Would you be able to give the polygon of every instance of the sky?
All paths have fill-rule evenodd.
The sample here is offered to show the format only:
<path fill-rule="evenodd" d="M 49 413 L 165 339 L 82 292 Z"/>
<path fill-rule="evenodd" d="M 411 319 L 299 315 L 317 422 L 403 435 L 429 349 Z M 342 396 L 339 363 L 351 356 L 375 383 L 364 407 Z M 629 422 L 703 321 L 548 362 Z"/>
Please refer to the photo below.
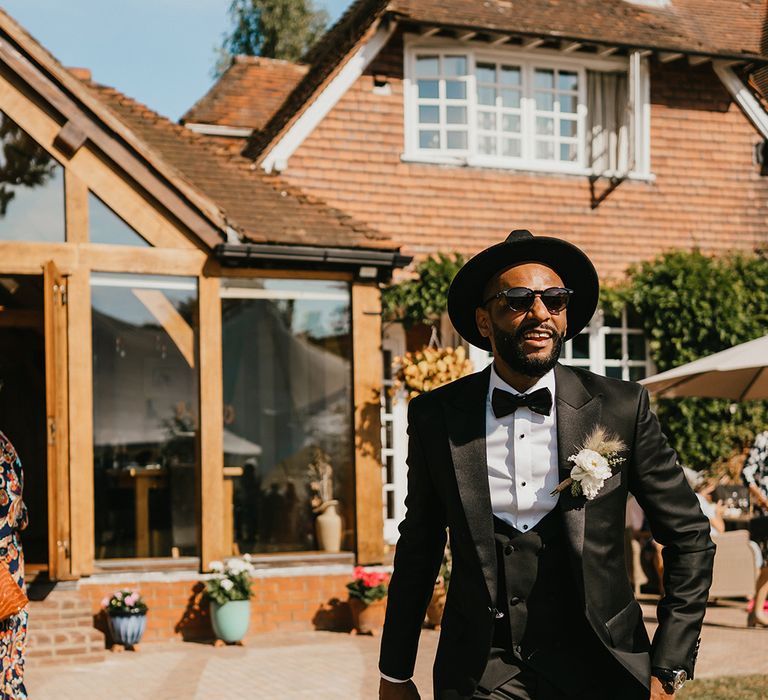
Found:
<path fill-rule="evenodd" d="M 95 81 L 114 87 L 175 121 L 207 91 L 213 82 L 211 72 L 222 36 L 229 27 L 227 10 L 231 0 L 0 0 L 0 7 L 20 24 L 64 65 L 91 68 Z M 325 8 L 334 22 L 352 0 L 316 0 L 315 4 Z"/>

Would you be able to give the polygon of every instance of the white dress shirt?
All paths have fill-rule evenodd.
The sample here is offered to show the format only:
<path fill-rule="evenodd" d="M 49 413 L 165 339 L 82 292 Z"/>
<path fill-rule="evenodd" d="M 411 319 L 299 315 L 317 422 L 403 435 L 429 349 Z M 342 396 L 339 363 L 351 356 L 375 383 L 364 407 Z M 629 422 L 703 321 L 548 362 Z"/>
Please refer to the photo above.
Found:
<path fill-rule="evenodd" d="M 534 526 L 556 506 L 559 497 L 550 495 L 559 483 L 555 396 L 555 370 L 550 371 L 525 393 L 529 393 L 545 387 L 550 390 L 553 402 L 550 416 L 543 416 L 524 406 L 504 417 L 496 418 L 491 403 L 492 392 L 496 388 L 515 394 L 520 393 L 501 379 L 492 364 L 491 370 L 485 417 L 488 476 L 493 514 L 523 532 Z M 398 683 L 409 681 L 380 674 L 387 680 Z"/>
<path fill-rule="evenodd" d="M 524 533 L 535 525 L 557 505 L 558 496 L 550 495 L 559 483 L 554 370 L 550 371 L 525 393 L 527 394 L 542 388 L 548 388 L 553 398 L 552 410 L 549 416 L 540 415 L 524 405 L 511 414 L 496 419 L 491 403 L 492 392 L 497 388 L 515 394 L 521 394 L 501 379 L 492 364 L 486 408 L 486 450 L 492 513 Z"/>

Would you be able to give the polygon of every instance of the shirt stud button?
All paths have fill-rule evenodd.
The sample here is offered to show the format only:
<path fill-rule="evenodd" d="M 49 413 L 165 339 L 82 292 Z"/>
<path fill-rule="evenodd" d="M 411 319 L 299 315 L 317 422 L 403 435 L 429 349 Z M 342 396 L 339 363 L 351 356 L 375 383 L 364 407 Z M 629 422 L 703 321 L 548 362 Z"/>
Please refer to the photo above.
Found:
<path fill-rule="evenodd" d="M 523 526 L 523 530 L 527 530 L 528 529 L 528 525 L 523 525 L 522 528 Z"/>
<path fill-rule="evenodd" d="M 521 486 L 525 487 L 527 482 L 523 481 L 521 484 Z"/>
<path fill-rule="evenodd" d="M 525 434 L 521 434 L 520 437 L 520 439 L 524 439 L 525 438 Z"/>

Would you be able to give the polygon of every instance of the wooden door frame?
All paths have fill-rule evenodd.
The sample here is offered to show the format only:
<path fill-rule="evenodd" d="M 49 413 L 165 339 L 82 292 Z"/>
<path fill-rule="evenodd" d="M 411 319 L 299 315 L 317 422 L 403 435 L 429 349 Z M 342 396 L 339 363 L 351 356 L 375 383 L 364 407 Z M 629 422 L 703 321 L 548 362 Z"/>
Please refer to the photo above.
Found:
<path fill-rule="evenodd" d="M 70 511 L 69 436 L 68 357 L 67 283 L 54 261 L 50 260 L 43 267 L 46 399 L 47 466 L 48 518 L 48 573 L 51 580 L 71 579 L 71 534 Z"/>

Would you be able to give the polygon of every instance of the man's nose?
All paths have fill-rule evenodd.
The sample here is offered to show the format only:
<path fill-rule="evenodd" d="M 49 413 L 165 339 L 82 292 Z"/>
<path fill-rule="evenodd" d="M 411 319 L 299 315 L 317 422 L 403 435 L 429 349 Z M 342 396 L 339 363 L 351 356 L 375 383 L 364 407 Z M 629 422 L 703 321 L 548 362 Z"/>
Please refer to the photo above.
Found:
<path fill-rule="evenodd" d="M 529 311 L 529 315 L 541 321 L 547 320 L 551 318 L 550 312 L 542 300 L 540 295 L 536 294 L 533 303 Z"/>

